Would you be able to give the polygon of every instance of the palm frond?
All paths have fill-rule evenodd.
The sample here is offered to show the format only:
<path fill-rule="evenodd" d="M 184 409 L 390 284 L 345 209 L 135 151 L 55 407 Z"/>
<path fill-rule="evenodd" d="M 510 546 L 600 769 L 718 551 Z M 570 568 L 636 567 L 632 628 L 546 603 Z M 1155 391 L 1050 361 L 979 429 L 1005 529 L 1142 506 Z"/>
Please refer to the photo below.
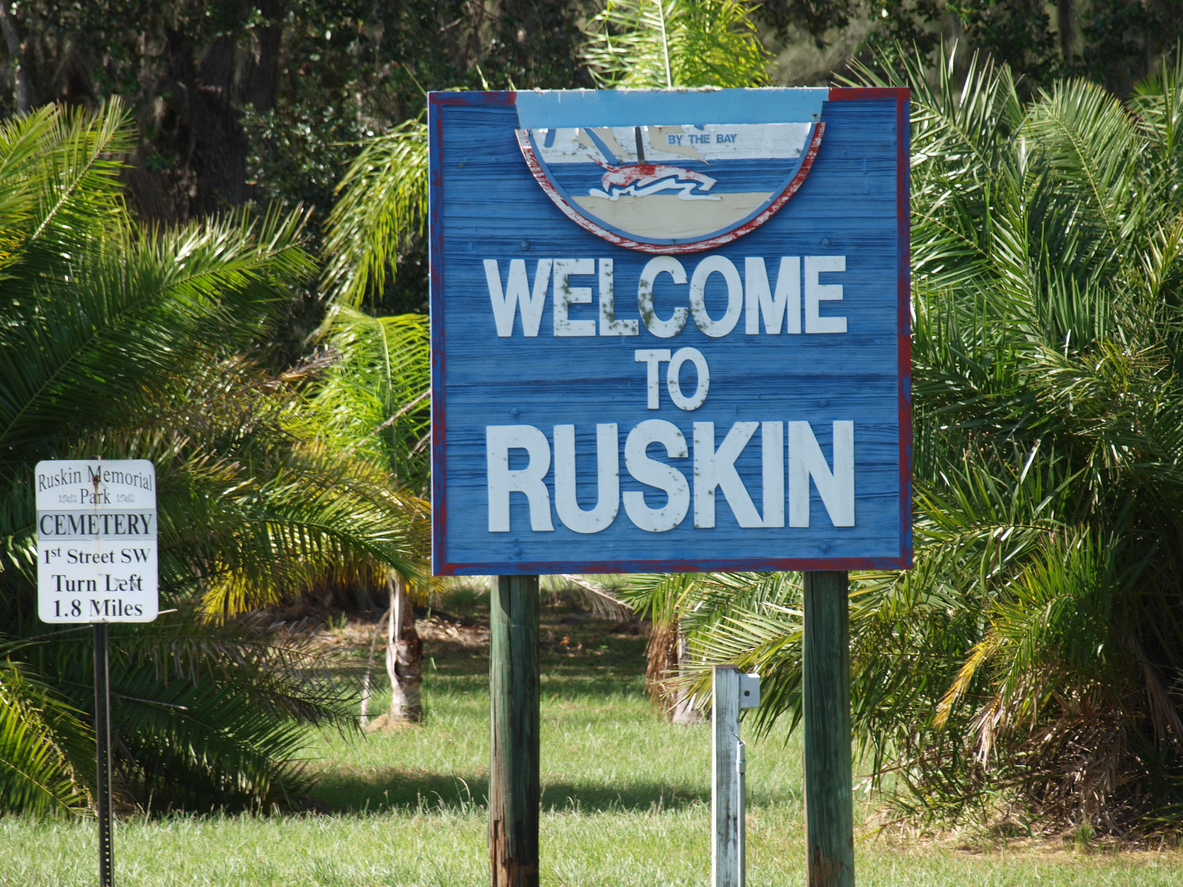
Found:
<path fill-rule="evenodd" d="M 1143 203 L 1147 195 L 1139 174 L 1144 143 L 1137 137 L 1135 121 L 1117 99 L 1098 86 L 1083 82 L 1057 84 L 1042 100 L 1034 104 L 1020 134 L 1037 141 L 1044 155 L 1042 159 L 1056 190 L 1073 204 L 1077 226 L 1084 226 L 1087 240 L 1094 243 L 1102 255 L 1121 250 L 1125 238 L 1135 233 L 1130 226 L 1143 223 L 1156 208 Z"/>
<path fill-rule="evenodd" d="M 429 329 L 426 317 L 415 315 L 376 318 L 341 305 L 329 320 L 324 345 L 339 359 L 325 372 L 311 405 L 316 427 L 309 431 L 341 450 L 364 456 L 389 472 L 396 484 L 425 493 L 429 469 Z"/>
<path fill-rule="evenodd" d="M 6 137 L 0 137 L 0 159 L 6 180 L 0 198 L 12 214 L 5 217 L 0 232 L 10 258 L 0 264 L 0 272 L 19 258 L 24 274 L 5 283 L 5 306 L 14 305 L 25 289 L 19 282 L 58 281 L 62 264 L 91 245 L 96 233 L 127 217 L 117 173 L 123 164 L 119 157 L 134 147 L 130 133 L 128 112 L 116 98 L 94 112 L 81 109 L 63 110 L 54 106 L 6 125 Z"/>
<path fill-rule="evenodd" d="M 21 669 L 10 661 L 0 665 L 0 809 L 24 809 L 32 812 L 62 815 L 76 814 L 89 808 L 90 797 L 71 765 L 70 757 L 60 743 L 71 734 L 82 732 L 75 713 L 55 700 L 52 693 L 44 686 L 39 687 L 28 679 Z M 68 719 L 73 723 L 68 726 L 62 722 Z"/>
<path fill-rule="evenodd" d="M 602 11 L 588 22 L 582 56 L 599 84 L 607 88 L 748 87 L 766 85 L 769 81 L 768 71 L 772 58 L 760 41 L 752 18 L 753 4 L 742 0 L 609 0 Z"/>
<path fill-rule="evenodd" d="M 337 187 L 338 199 L 328 219 L 325 252 L 328 258 L 323 277 L 326 290 L 337 304 L 359 308 L 368 294 L 381 294 L 389 277 L 393 279 L 401 255 L 426 233 L 428 189 L 427 129 L 422 120 L 409 120 L 388 133 L 368 141 Z"/>
<path fill-rule="evenodd" d="M 0 221 L 0 612 L 12 634 L 0 648 L 9 665 L 0 667 L 0 809 L 84 810 L 94 778 L 94 740 L 84 726 L 92 701 L 88 632 L 44 630 L 35 617 L 35 496 L 30 481 L 33 461 L 43 458 L 149 458 L 157 465 L 161 599 L 186 615 L 161 618 L 149 628 L 113 629 L 115 728 L 120 738 L 119 791 L 198 807 L 271 803 L 307 784 L 297 761 L 310 723 L 348 723 L 349 688 L 329 682 L 296 646 L 224 618 L 231 612 L 297 592 L 330 570 L 415 571 L 422 558 L 425 504 L 386 483 L 389 477 L 358 456 L 330 451 L 306 431 L 305 387 L 326 362 L 314 360 L 283 373 L 265 372 L 250 355 L 268 340 L 293 291 L 313 275 L 299 215 L 241 213 L 168 229 L 142 229 L 124 211 L 112 153 L 129 145 L 130 129 L 121 110 L 110 104 L 93 116 L 51 108 L 0 128 L 0 201 L 8 212 Z"/>
<path fill-rule="evenodd" d="M 299 245 L 301 218 L 271 216 L 254 225 L 242 215 L 144 235 L 121 228 L 116 236 L 63 264 L 54 283 L 35 284 L 14 322 L 0 329 L 0 410 L 0 448 L 20 440 L 25 447 L 45 446 L 67 428 L 82 430 L 92 426 L 114 408 L 122 411 L 147 397 L 157 379 L 188 373 L 194 348 L 222 349 L 250 344 L 278 312 L 284 284 L 298 281 L 312 269 Z"/>
<path fill-rule="evenodd" d="M 118 761 L 121 789 L 132 800 L 182 808 L 191 805 L 234 807 L 266 805 L 307 789 L 308 779 L 297 761 L 308 740 L 308 724 L 352 728 L 352 694 L 331 679 L 308 644 L 259 618 L 213 626 L 189 610 L 166 614 L 147 626 L 111 626 L 112 684 L 112 728 L 122 750 Z M 46 674 L 74 694 L 73 706 L 92 713 L 88 666 L 92 652 L 90 632 L 78 632 L 41 645 Z"/>
<path fill-rule="evenodd" d="M 389 476 L 358 460 L 342 459 L 341 454 L 306 444 L 288 465 L 289 470 L 271 479 L 261 479 L 241 485 L 223 500 L 224 513 L 217 515 L 211 526 L 221 529 L 217 543 L 218 557 L 204 601 L 207 613 L 220 617 L 273 603 L 296 590 L 314 586 L 326 574 L 385 577 L 385 570 L 395 570 L 407 577 L 417 577 L 425 555 L 427 504 L 385 484 Z"/>

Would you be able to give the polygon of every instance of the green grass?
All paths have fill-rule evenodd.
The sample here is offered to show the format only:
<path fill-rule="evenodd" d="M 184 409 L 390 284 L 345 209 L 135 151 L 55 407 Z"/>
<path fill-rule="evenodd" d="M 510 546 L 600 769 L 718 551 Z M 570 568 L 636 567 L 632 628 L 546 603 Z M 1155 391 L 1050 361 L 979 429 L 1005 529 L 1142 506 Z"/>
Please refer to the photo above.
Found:
<path fill-rule="evenodd" d="M 487 789 L 488 705 L 486 656 L 437 645 L 427 650 L 437 664 L 424 678 L 428 721 L 421 727 L 351 738 L 316 736 L 312 765 L 323 774 L 314 798 L 317 814 L 139 817 L 119 822 L 115 834 L 116 883 L 121 887 L 196 887 L 200 885 L 333 887 L 478 885 L 488 883 L 485 799 Z M 541 882 L 566 887 L 706 885 L 709 875 L 709 729 L 670 727 L 655 717 L 641 691 L 640 667 L 644 638 L 583 617 L 560 600 L 547 607 L 543 633 Z M 1120 853 L 1075 850 L 1072 843 L 994 844 L 987 849 L 960 850 L 948 841 L 913 847 L 900 838 L 872 838 L 858 840 L 856 870 L 859 887 L 992 887 L 1037 885 L 1152 887 L 1183 884 L 1183 855 L 1176 851 Z M 749 886 L 804 885 L 800 744 L 782 734 L 749 746 Z M 91 887 L 98 877 L 94 822 L 54 822 L 12 817 L 0 819 L 0 884 L 24 887 Z M 371 711 L 382 711 L 384 700 L 376 699 Z"/>

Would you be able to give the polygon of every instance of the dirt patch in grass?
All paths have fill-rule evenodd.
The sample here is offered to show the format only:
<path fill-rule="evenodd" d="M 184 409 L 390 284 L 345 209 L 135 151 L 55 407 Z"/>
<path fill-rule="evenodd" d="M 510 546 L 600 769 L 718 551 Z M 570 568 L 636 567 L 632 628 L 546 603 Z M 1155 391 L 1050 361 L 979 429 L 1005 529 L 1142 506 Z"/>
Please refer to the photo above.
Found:
<path fill-rule="evenodd" d="M 572 666 L 619 670 L 635 669 L 637 675 L 643 676 L 645 667 L 644 650 L 650 623 L 631 617 L 609 618 L 586 609 L 580 598 L 549 592 L 542 597 L 540 609 L 540 659 L 545 671 L 548 665 L 566 670 Z M 456 614 L 436 608 L 416 607 L 416 629 L 423 644 L 424 661 L 431 660 L 437 670 L 453 670 L 462 665 L 487 669 L 490 639 L 487 606 L 473 608 L 471 615 Z M 310 640 L 318 651 L 353 666 L 368 661 L 373 644 L 375 669 L 381 669 L 386 643 L 386 624 L 379 614 L 350 614 L 325 611 L 320 626 L 311 631 Z"/>

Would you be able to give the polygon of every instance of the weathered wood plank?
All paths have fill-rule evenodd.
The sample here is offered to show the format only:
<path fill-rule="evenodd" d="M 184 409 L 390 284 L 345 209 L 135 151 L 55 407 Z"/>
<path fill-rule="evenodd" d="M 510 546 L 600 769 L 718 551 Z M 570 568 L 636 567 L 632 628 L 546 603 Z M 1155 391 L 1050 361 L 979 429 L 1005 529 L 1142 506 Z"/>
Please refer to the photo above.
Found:
<path fill-rule="evenodd" d="M 804 577 L 804 630 L 803 653 L 805 792 L 806 798 L 807 887 L 854 887 L 853 810 L 851 760 L 848 576 L 845 571 L 805 572 Z"/>
<path fill-rule="evenodd" d="M 539 576 L 499 576 L 491 595 L 490 614 L 491 644 L 490 670 L 491 718 L 489 806 L 490 845 L 493 887 L 538 887 L 540 774 L 539 617 L 538 602 Z"/>

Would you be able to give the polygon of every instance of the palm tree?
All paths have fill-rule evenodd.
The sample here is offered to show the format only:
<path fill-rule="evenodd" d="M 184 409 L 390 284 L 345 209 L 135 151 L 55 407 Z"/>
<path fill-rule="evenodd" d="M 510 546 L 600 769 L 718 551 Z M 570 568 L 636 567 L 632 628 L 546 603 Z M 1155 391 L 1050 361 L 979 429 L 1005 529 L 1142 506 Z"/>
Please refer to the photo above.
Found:
<path fill-rule="evenodd" d="M 388 282 L 393 282 L 401 256 L 426 236 L 428 187 L 427 129 L 421 115 L 367 142 L 337 187 L 338 200 L 328 220 L 323 284 L 332 304 L 320 337 L 340 361 L 327 375 L 312 404 L 322 436 L 369 461 L 393 489 L 403 485 L 427 497 L 430 467 L 429 424 L 430 402 L 429 335 L 425 316 L 371 317 L 360 310 L 368 296 L 377 304 Z M 421 686 L 422 646 L 415 627 L 413 597 L 423 598 L 427 583 L 410 588 L 399 571 L 378 571 L 372 579 L 385 585 L 388 593 L 386 665 L 392 692 L 387 719 L 396 723 L 422 719 Z M 363 691 L 363 726 L 367 726 L 370 673 L 368 666 Z"/>
<path fill-rule="evenodd" d="M 702 720 L 700 712 L 707 704 L 710 682 L 701 680 L 705 661 L 702 648 L 718 629 L 720 622 L 730 619 L 733 613 L 794 604 L 799 612 L 801 606 L 799 574 L 775 573 L 706 573 L 702 574 L 643 574 L 635 576 L 615 594 L 640 616 L 650 615 L 654 621 L 647 647 L 646 689 L 654 703 L 673 723 L 692 724 Z M 715 656 L 711 661 L 731 661 Z"/>
<path fill-rule="evenodd" d="M 418 118 L 407 120 L 389 132 L 367 141 L 336 189 L 338 199 L 328 219 L 325 250 L 324 286 L 334 303 L 360 308 L 367 296 L 380 297 L 388 281 L 393 280 L 401 255 L 425 237 L 428 214 L 428 146 L 427 129 L 422 113 Z"/>
<path fill-rule="evenodd" d="M 348 453 L 365 462 L 393 489 L 408 488 L 426 498 L 429 481 L 430 432 L 429 387 L 429 329 L 425 316 L 372 317 L 346 304 L 338 304 L 333 310 L 323 342 L 337 359 L 325 374 L 310 405 L 314 431 L 335 451 Z M 370 579 L 386 586 L 388 595 L 386 668 L 391 681 L 392 695 L 387 717 L 391 722 L 422 720 L 421 681 L 422 648 L 415 626 L 411 594 L 404 577 L 398 570 L 376 569 Z M 367 668 L 363 693 L 363 727 L 368 716 L 369 672 Z"/>
<path fill-rule="evenodd" d="M 756 4 L 743 0 L 609 0 L 602 11 L 587 23 L 583 58 L 600 86 L 633 88 L 716 87 L 750 87 L 768 85 L 771 55 L 760 42 L 752 16 Z"/>
<path fill-rule="evenodd" d="M 1007 70 L 974 60 L 963 84 L 954 82 L 950 57 L 931 86 L 919 61 L 890 83 L 912 87 L 916 568 L 913 572 L 856 575 L 851 594 L 854 725 L 880 773 L 898 776 L 905 805 L 952 815 L 1003 798 L 1054 824 L 1083 822 L 1116 833 L 1160 821 L 1183 800 L 1183 620 L 1179 557 L 1183 549 L 1183 263 L 1183 202 L 1177 187 L 1183 117 L 1183 68 L 1167 66 L 1125 105 L 1099 87 L 1080 81 L 1058 83 L 1024 105 Z M 800 716 L 800 613 L 795 598 L 772 595 L 724 611 L 695 648 L 709 660 L 736 662 L 765 674 L 768 702 L 757 717 L 763 727 L 784 713 Z"/>
<path fill-rule="evenodd" d="M 752 87 L 768 85 L 771 56 L 760 42 L 751 16 L 754 6 L 742 0 L 710 0 L 701 3 L 678 0 L 611 0 L 585 27 L 584 59 L 600 86 L 630 88 L 721 87 Z M 654 625 L 647 646 L 646 688 L 655 704 L 675 723 L 696 723 L 701 717 L 678 677 L 688 662 L 688 633 L 701 623 L 689 615 L 703 588 L 694 578 L 654 575 L 640 577 L 619 595 L 641 615 L 650 614 Z M 706 615 L 701 607 L 693 613 Z"/>
<path fill-rule="evenodd" d="M 366 465 L 298 434 L 302 384 L 320 368 L 314 362 L 277 375 L 265 370 L 257 356 L 295 287 L 311 276 L 315 267 L 302 248 L 299 216 L 228 214 L 217 220 L 169 229 L 144 229 L 130 219 L 117 177 L 120 157 L 132 149 L 130 119 L 116 102 L 93 114 L 50 107 L 0 124 L 0 601 L 4 663 L 0 668 L 0 803 L 7 808 L 71 811 L 85 807 L 94 776 L 86 631 L 59 628 L 49 631 L 35 621 L 34 462 L 49 458 L 149 458 L 157 467 L 162 597 L 171 611 L 150 626 L 112 630 L 114 727 L 120 739 L 120 781 L 128 793 L 202 805 L 269 802 L 305 784 L 293 758 L 307 723 L 348 722 L 349 694 L 321 679 L 303 643 L 257 620 L 227 619 L 314 581 L 326 571 L 364 560 L 413 574 L 423 538 L 420 502 L 402 491 L 378 484 Z"/>
<path fill-rule="evenodd" d="M 319 421 L 349 449 L 363 453 L 390 472 L 393 482 L 413 478 L 426 484 L 428 468 L 426 441 L 427 340 L 411 317 L 369 319 L 357 311 L 370 296 L 375 302 L 397 272 L 400 258 L 426 236 L 428 179 L 427 130 L 420 116 L 367 143 L 338 187 L 339 198 L 329 218 L 324 284 L 335 305 L 322 332 L 333 350 L 347 356 L 316 399 Z M 584 58 L 603 85 L 635 87 L 760 85 L 767 82 L 770 57 L 760 44 L 749 16 L 752 6 L 741 0 L 710 0 L 696 3 L 648 2 L 612 2 L 588 24 Z M 409 601 L 396 576 L 391 575 L 387 662 L 393 688 L 391 717 L 402 711 L 418 716 L 419 647 Z M 422 368 L 413 385 L 389 375 L 395 364 Z M 598 601 L 607 598 L 603 590 L 584 582 L 574 586 Z M 682 647 L 675 631 L 673 649 Z M 665 649 L 655 642 L 651 650 Z"/>

